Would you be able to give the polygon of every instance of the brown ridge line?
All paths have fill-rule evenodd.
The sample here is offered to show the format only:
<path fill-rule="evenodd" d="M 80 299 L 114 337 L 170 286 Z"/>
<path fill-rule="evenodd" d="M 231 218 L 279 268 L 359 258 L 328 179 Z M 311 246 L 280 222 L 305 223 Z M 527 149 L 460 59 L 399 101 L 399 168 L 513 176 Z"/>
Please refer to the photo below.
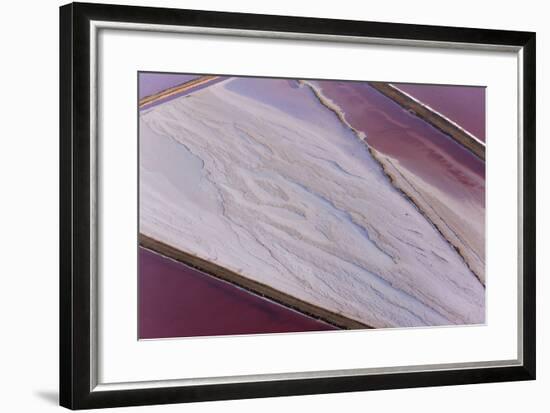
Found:
<path fill-rule="evenodd" d="M 299 312 L 325 322 L 339 328 L 346 329 L 365 329 L 374 328 L 363 323 L 299 299 L 288 294 L 234 272 L 218 265 L 198 257 L 175 248 L 169 245 L 141 233 L 139 235 L 139 244 L 143 247 L 175 260 L 204 272 L 210 275 L 245 289 L 255 294 L 265 297 L 282 305 L 293 309 Z"/>
<path fill-rule="evenodd" d="M 339 120 L 344 125 L 348 128 L 358 137 L 360 141 L 364 141 L 360 138 L 361 132 L 358 130 L 347 121 L 343 112 L 340 107 L 337 109 L 333 106 L 338 106 L 335 104 L 330 104 L 326 99 L 330 100 L 322 94 L 321 90 L 314 86 L 310 83 L 303 80 L 299 80 L 300 84 L 305 84 L 314 94 L 322 105 L 332 112 Z M 368 148 L 368 143 L 365 142 Z"/>
<path fill-rule="evenodd" d="M 373 158 L 381 167 L 383 172 L 390 181 L 391 185 L 405 197 L 419 212 L 435 229 L 439 234 L 455 251 L 460 257 L 468 269 L 476 278 L 485 289 L 485 284 L 480 276 L 472 267 L 472 266 L 459 246 L 446 237 L 444 232 L 437 223 L 434 222 L 429 216 L 427 212 L 423 209 L 421 207 L 413 195 L 408 194 L 396 181 L 395 176 L 388 169 L 385 163 L 378 154 L 378 151 L 368 145 L 367 148 Z M 406 180 L 393 164 L 389 161 L 390 165 L 396 170 L 408 184 L 410 186 L 414 189 L 414 186 L 406 181 Z"/>
<path fill-rule="evenodd" d="M 404 108 L 412 112 L 418 117 L 426 121 L 450 137 L 458 143 L 466 148 L 482 160 L 485 161 L 485 145 L 470 134 L 453 123 L 443 116 L 420 103 L 391 84 L 383 82 L 376 82 L 370 81 L 369 85 Z"/>
<path fill-rule="evenodd" d="M 386 165 L 378 155 L 378 151 L 371 147 L 368 142 L 359 138 L 366 146 L 373 159 L 380 167 L 384 175 L 389 181 L 392 186 L 403 195 L 435 229 L 443 238 L 457 253 L 461 258 L 467 267 L 481 283 L 485 289 L 485 284 L 479 275 L 475 272 L 466 258 L 463 254 L 459 247 L 446 237 L 441 229 L 428 215 L 415 200 L 412 195 L 408 194 L 403 188 L 396 183 L 394 178 L 388 170 Z M 337 110 L 328 103 L 322 94 L 317 88 L 306 82 L 300 81 L 308 86 L 319 100 L 321 104 L 334 113 L 344 125 L 346 125 L 355 135 L 359 137 L 359 131 L 357 130 L 346 121 L 342 112 Z"/>
<path fill-rule="evenodd" d="M 180 85 L 175 86 L 162 91 L 152 95 L 142 98 L 139 102 L 139 107 L 142 108 L 142 107 L 168 97 L 184 92 L 189 89 L 194 87 L 199 86 L 212 80 L 219 78 L 219 76 L 202 76 L 198 78 L 191 80 Z"/>

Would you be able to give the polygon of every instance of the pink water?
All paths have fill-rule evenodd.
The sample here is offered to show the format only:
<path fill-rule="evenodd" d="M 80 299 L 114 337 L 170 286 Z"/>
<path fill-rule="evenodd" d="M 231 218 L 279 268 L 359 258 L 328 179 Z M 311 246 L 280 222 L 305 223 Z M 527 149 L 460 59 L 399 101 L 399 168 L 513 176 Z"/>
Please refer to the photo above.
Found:
<path fill-rule="evenodd" d="M 200 336 L 295 332 L 333 330 L 335 327 L 258 296 L 238 287 L 140 247 L 139 252 L 139 337 L 143 339 Z"/>
<path fill-rule="evenodd" d="M 431 107 L 443 115 L 455 122 L 481 140 L 486 141 L 485 108 L 485 87 L 433 85 L 416 84 L 394 83 L 396 87 Z"/>
<path fill-rule="evenodd" d="M 465 170 L 481 178 L 485 177 L 485 163 L 453 140 L 426 122 L 413 115 L 391 100 L 364 82 L 315 81 L 314 83 L 321 87 L 323 94 L 337 104 L 343 111 L 348 122 L 356 129 L 366 133 L 368 144 L 381 153 L 394 159 L 427 183 L 435 186 L 440 190 L 457 198 L 485 204 L 485 188 L 478 179 L 470 179 Z"/>

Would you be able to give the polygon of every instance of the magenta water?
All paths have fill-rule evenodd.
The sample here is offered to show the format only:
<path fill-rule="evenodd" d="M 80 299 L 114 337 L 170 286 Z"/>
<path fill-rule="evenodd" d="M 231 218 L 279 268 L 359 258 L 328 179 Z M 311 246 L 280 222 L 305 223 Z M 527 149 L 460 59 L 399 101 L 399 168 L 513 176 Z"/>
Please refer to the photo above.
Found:
<path fill-rule="evenodd" d="M 464 168 L 480 177 L 485 177 L 485 163 L 469 151 L 440 131 L 409 112 L 364 82 L 332 81 L 314 81 L 322 90 L 323 94 L 341 108 L 347 121 L 356 129 L 366 134 L 368 144 L 381 153 L 391 157 L 427 183 L 463 202 L 475 202 L 485 205 L 485 186 L 479 184 L 479 180 L 473 180 L 463 173 Z"/>
<path fill-rule="evenodd" d="M 311 105 L 312 92 L 298 81 L 290 79 L 264 78 L 242 77 L 234 77 L 226 86 L 227 89 L 234 92 L 275 108 L 299 119 L 311 119 L 314 117 L 322 122 L 324 117 L 319 113 L 319 109 L 323 109 Z"/>
<path fill-rule="evenodd" d="M 277 333 L 333 330 L 335 327 L 258 296 L 234 285 L 220 280 L 202 272 L 143 248 L 139 248 L 139 337 L 143 339 L 244 334 Z"/>
<path fill-rule="evenodd" d="M 394 85 L 421 102 L 426 104 L 464 128 L 482 141 L 486 141 L 485 97 L 486 87 L 437 85 L 417 84 L 395 83 Z"/>

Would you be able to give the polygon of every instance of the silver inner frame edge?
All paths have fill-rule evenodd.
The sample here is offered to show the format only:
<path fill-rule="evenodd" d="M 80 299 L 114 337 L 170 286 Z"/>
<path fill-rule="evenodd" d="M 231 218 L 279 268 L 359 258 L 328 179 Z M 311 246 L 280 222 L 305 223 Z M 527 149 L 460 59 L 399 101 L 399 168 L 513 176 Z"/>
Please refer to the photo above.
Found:
<path fill-rule="evenodd" d="M 189 386 L 305 379 L 415 372 L 455 370 L 478 368 L 523 366 L 523 177 L 523 47 L 508 45 L 475 44 L 467 43 L 378 38 L 374 37 L 346 36 L 268 31 L 165 25 L 98 21 L 91 20 L 90 25 L 90 217 L 91 222 L 90 235 L 90 335 L 90 392 L 168 387 Z M 304 372 L 197 378 L 111 383 L 99 383 L 98 378 L 99 363 L 100 359 L 98 341 L 99 328 L 98 317 L 98 235 L 98 141 L 97 136 L 98 126 L 97 105 L 98 83 L 97 79 L 98 73 L 97 64 L 98 58 L 97 37 L 100 29 L 108 29 L 208 35 L 218 35 L 272 39 L 279 39 L 383 45 L 462 49 L 467 50 L 516 52 L 518 59 L 518 242 L 518 358 L 514 360 L 500 360 L 480 362 L 472 362 L 375 368 L 365 368 Z"/>

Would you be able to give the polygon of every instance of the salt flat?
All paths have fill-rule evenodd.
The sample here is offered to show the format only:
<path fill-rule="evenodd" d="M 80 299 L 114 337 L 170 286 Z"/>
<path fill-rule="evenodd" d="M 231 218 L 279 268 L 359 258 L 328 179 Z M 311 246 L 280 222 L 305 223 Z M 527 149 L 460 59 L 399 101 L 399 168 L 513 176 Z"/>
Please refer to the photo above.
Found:
<path fill-rule="evenodd" d="M 305 87 L 297 88 L 282 80 L 272 80 L 261 99 L 238 92 L 236 84 L 244 79 L 231 79 L 187 96 L 183 96 L 140 113 L 140 233 L 310 303 L 374 327 L 397 327 L 484 323 L 484 287 L 466 265 L 463 259 L 433 225 L 390 181 L 363 142 Z M 301 106 L 293 110 L 284 110 L 277 103 L 269 104 L 272 90 L 283 90 Z"/>
<path fill-rule="evenodd" d="M 306 81 L 322 102 L 336 111 L 342 120 L 357 132 L 358 136 L 366 137 L 371 153 L 382 166 L 396 188 L 401 189 L 420 209 L 450 243 L 454 246 L 477 277 L 485 285 L 485 162 L 433 126 L 406 110 L 365 82 Z M 447 92 L 447 99 L 453 99 L 454 95 Z"/>

